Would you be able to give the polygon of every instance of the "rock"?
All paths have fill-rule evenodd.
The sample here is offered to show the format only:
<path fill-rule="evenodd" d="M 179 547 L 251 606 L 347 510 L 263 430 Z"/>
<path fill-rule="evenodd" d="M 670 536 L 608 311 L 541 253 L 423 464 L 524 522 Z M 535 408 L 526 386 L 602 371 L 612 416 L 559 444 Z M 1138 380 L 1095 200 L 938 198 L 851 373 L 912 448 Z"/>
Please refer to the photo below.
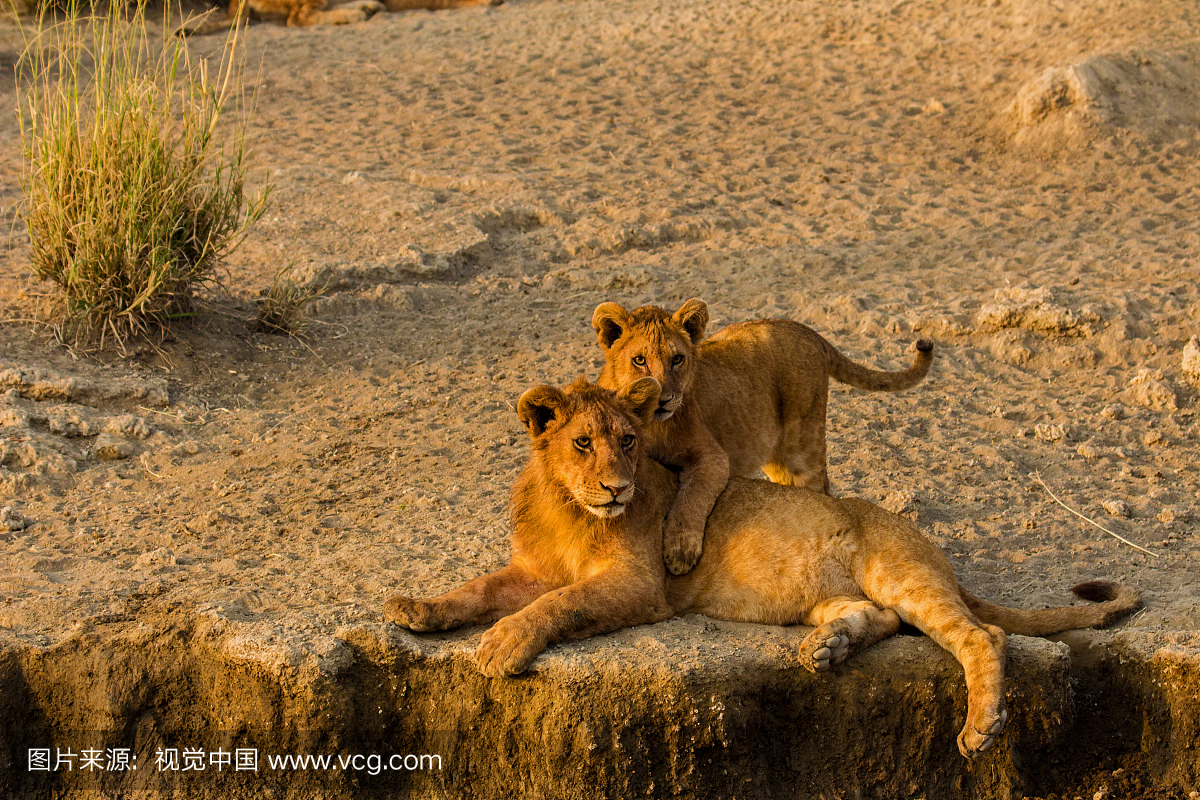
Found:
<path fill-rule="evenodd" d="M 880 503 L 880 507 L 890 512 L 911 520 L 916 521 L 919 515 L 917 508 L 919 501 L 913 491 L 900 489 L 892 491 L 884 497 Z"/>
<path fill-rule="evenodd" d="M 1106 419 L 1113 420 L 1122 420 L 1125 416 L 1125 407 L 1118 403 L 1106 406 L 1101 412 L 1101 416 Z"/>
<path fill-rule="evenodd" d="M 1023 85 L 1006 111 L 1010 134 L 1017 143 L 1062 147 L 1081 146 L 1103 130 L 1118 128 L 1132 131 L 1152 141 L 1168 140 L 1191 135 L 1200 120 L 1200 66 L 1194 53 L 1139 49 L 1112 53 L 1094 54 L 1075 64 L 1049 67 Z"/>
<path fill-rule="evenodd" d="M 1196 387 L 1200 389 L 1200 337 L 1192 336 L 1184 348 L 1182 355 L 1181 371 L 1186 379 Z"/>
<path fill-rule="evenodd" d="M 150 436 L 154 429 L 146 423 L 144 419 L 131 414 L 108 418 L 103 424 L 102 432 L 116 436 L 128 438 L 146 439 Z"/>
<path fill-rule="evenodd" d="M 6 530 L 10 532 L 15 532 L 24 530 L 34 523 L 18 511 L 9 506 L 4 506 L 0 511 L 0 529 Z"/>
<path fill-rule="evenodd" d="M 1165 379 L 1162 369 L 1141 368 L 1131 381 L 1125 394 L 1132 403 L 1158 411 L 1175 411 L 1178 406 L 1176 392 Z"/>
<path fill-rule="evenodd" d="M 1034 426 L 1034 430 L 1035 436 L 1038 440 L 1050 443 L 1057 442 L 1068 438 L 1068 430 L 1064 425 L 1055 423 L 1056 424 L 1038 424 Z"/>
<path fill-rule="evenodd" d="M 98 433 L 93 421 L 90 417 L 81 407 L 72 405 L 57 405 L 45 409 L 45 420 L 51 431 L 67 437 L 77 437 L 88 436 Z"/>
<path fill-rule="evenodd" d="M 200 443 L 194 440 L 186 440 L 173 446 L 170 452 L 175 455 L 180 456 L 195 455 L 201 451 L 202 447 Z"/>
<path fill-rule="evenodd" d="M 143 553 L 135 560 L 135 567 L 140 569 L 147 570 L 153 569 L 159 567 L 169 567 L 177 565 L 176 557 L 172 549 L 167 547 L 161 547 L 154 550 Z"/>
<path fill-rule="evenodd" d="M 132 442 L 103 432 L 97 437 L 91 452 L 100 460 L 109 461 L 126 459 L 137 453 L 137 448 Z"/>
<path fill-rule="evenodd" d="M 1127 518 L 1131 516 L 1131 512 L 1127 503 L 1122 500 L 1116 499 L 1110 499 L 1102 502 L 1102 507 L 1107 511 L 1110 516 L 1122 518 Z"/>
<path fill-rule="evenodd" d="M 975 326 L 981 330 L 997 330 L 1009 328 L 1022 328 L 1037 332 L 1064 335 L 1081 335 L 1090 334 L 1091 330 L 1085 323 L 1095 320 L 1085 320 L 1078 314 L 1055 303 L 1053 294 L 1047 288 L 1023 287 L 997 289 L 994 299 L 981 307 L 975 317 Z"/>

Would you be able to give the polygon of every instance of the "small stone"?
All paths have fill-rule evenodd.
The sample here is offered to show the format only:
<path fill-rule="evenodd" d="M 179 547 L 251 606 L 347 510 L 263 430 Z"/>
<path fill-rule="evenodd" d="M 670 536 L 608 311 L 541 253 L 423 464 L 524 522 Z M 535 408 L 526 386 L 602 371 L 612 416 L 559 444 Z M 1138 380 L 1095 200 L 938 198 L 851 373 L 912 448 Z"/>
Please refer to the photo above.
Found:
<path fill-rule="evenodd" d="M 1121 404 L 1117 403 L 1106 406 L 1101 412 L 1101 416 L 1107 419 L 1114 420 L 1122 420 L 1125 416 L 1125 407 Z"/>
<path fill-rule="evenodd" d="M 944 113 L 946 109 L 943 103 L 935 98 L 930 98 L 922 107 L 922 112 L 927 115 L 936 115 Z"/>
<path fill-rule="evenodd" d="M 0 511 L 0 529 L 6 530 L 10 532 L 15 532 L 24 530 L 32 525 L 32 521 L 10 506 L 4 506 Z"/>
<path fill-rule="evenodd" d="M 1144 445 L 1151 446 L 1165 443 L 1164 442 L 1164 435 L 1159 431 L 1155 430 L 1151 430 L 1144 435 L 1142 440 Z"/>
<path fill-rule="evenodd" d="M 1041 441 L 1051 443 L 1060 441 L 1068 437 L 1068 432 L 1065 426 L 1061 424 L 1037 424 L 1034 428 L 1035 437 Z"/>
<path fill-rule="evenodd" d="M 1177 409 L 1178 405 L 1175 391 L 1165 379 L 1163 371 L 1142 367 L 1130 382 L 1128 391 L 1129 399 L 1138 405 L 1160 411 L 1173 411 Z"/>
<path fill-rule="evenodd" d="M 154 550 L 143 553 L 135 560 L 135 567 L 142 569 L 150 569 L 163 566 L 175 566 L 177 562 L 174 552 L 170 548 L 162 547 Z"/>
<path fill-rule="evenodd" d="M 1102 501 L 1103 508 L 1112 516 L 1116 517 L 1127 518 L 1131 516 L 1130 506 L 1122 500 L 1114 499 Z"/>
<path fill-rule="evenodd" d="M 98 459 L 107 461 L 122 460 L 131 457 L 136 451 L 134 444 L 124 439 L 102 433 L 97 438 L 92 452 Z"/>
<path fill-rule="evenodd" d="M 1079 445 L 1077 453 L 1081 456 L 1087 459 L 1092 460 L 1099 457 L 1099 452 L 1097 448 L 1089 443 Z"/>
<path fill-rule="evenodd" d="M 916 506 L 919 501 L 914 492 L 907 490 L 895 490 L 886 495 L 879 504 L 882 509 L 916 522 L 918 515 Z"/>
<path fill-rule="evenodd" d="M 1200 389 L 1200 337 L 1192 336 L 1184 348 L 1182 358 L 1181 370 L 1186 379 Z"/>

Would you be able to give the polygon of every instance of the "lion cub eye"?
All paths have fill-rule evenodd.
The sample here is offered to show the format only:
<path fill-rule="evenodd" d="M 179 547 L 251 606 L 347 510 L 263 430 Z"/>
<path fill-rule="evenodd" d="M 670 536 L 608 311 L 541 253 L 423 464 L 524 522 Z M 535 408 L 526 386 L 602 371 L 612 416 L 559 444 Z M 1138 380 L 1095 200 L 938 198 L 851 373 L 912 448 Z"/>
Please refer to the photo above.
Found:
<path fill-rule="evenodd" d="M 677 354 L 673 357 L 671 362 L 673 366 L 678 366 L 683 363 L 685 359 L 682 354 Z"/>
<path fill-rule="evenodd" d="M 634 444 L 635 440 L 634 436 L 630 434 L 626 434 L 621 438 L 620 442 L 623 449 L 628 450 L 632 448 Z"/>
<path fill-rule="evenodd" d="M 573 443 L 578 450 L 585 451 L 589 449 L 591 444 L 591 438 L 584 436 L 574 439 Z"/>
<path fill-rule="evenodd" d="M 642 367 L 646 366 L 646 358 L 642 355 L 637 355 L 632 358 L 632 361 L 635 366 Z"/>

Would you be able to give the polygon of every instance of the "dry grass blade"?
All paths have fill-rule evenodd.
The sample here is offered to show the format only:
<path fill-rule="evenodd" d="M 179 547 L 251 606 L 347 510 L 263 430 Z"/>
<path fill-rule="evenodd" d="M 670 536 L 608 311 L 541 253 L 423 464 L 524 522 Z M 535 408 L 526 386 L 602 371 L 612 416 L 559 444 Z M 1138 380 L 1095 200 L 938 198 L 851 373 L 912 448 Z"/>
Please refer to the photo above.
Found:
<path fill-rule="evenodd" d="M 1068 506 L 1054 494 L 1040 477 L 1040 473 L 1034 472 L 1033 476 L 1046 491 L 1054 501 L 1074 515 L 1103 531 L 1114 538 L 1136 549 L 1153 557 L 1158 558 L 1157 554 L 1126 539 L 1106 528 L 1095 521 L 1072 509 Z"/>

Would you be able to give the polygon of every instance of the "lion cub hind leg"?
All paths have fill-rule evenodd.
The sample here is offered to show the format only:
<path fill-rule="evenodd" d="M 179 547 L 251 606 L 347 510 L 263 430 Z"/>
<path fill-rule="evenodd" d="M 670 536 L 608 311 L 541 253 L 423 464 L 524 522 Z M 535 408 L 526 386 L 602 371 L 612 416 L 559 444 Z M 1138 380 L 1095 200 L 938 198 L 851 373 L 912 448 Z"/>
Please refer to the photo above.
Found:
<path fill-rule="evenodd" d="M 909 595 L 898 599 L 894 606 L 904 621 L 914 624 L 939 645 L 953 654 L 963 667 L 968 699 L 966 721 L 957 739 L 958 747 L 963 756 L 970 758 L 991 748 L 1004 728 L 1007 718 L 1005 699 L 1005 665 L 1007 649 L 1007 638 L 1002 628 L 979 622 L 956 597 L 940 597 L 914 589 Z"/>
<path fill-rule="evenodd" d="M 443 631 L 474 624 L 486 624 L 513 613 L 530 604 L 545 592 L 545 588 L 521 567 L 511 564 L 496 572 L 479 577 L 447 593 L 428 600 L 413 599 L 403 595 L 395 595 L 386 601 L 383 612 L 386 619 L 416 632 Z"/>
<path fill-rule="evenodd" d="M 819 603 L 804 616 L 804 623 L 817 626 L 800 644 L 798 653 L 801 665 L 812 672 L 826 671 L 833 665 L 840 664 L 850 656 L 897 632 L 900 624 L 899 616 L 890 609 L 886 609 L 860 597 L 834 597 Z"/>

